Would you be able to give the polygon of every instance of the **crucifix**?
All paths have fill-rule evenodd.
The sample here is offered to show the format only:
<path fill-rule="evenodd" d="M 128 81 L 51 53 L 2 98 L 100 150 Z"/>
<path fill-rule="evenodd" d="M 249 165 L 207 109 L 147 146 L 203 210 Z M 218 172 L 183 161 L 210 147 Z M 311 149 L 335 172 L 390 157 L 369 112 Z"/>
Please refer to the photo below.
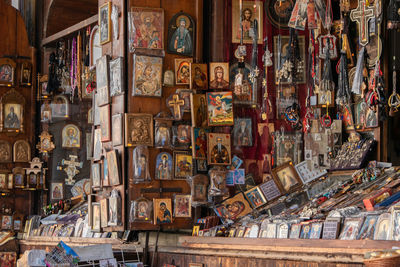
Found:
<path fill-rule="evenodd" d="M 83 162 L 78 162 L 76 161 L 78 157 L 79 156 L 73 155 L 69 155 L 70 160 L 65 160 L 64 158 L 61 162 L 61 165 L 65 165 L 67 167 L 59 167 L 56 169 L 60 170 L 64 170 L 68 177 L 65 181 L 65 184 L 68 185 L 74 185 L 75 181 L 73 178 L 80 172 L 77 168 L 82 168 L 83 166 Z"/>
<path fill-rule="evenodd" d="M 374 13 L 373 8 L 369 7 L 366 6 L 366 4 L 365 0 L 359 0 L 358 6 L 357 9 L 355 9 L 351 10 L 350 15 L 351 20 L 357 22 L 357 23 L 359 27 L 359 41 L 360 45 L 364 46 L 368 44 L 369 40 L 368 25 L 370 19 L 374 17 Z"/>
<path fill-rule="evenodd" d="M 272 59 L 271 61 L 272 54 L 269 50 L 268 47 L 268 37 L 265 37 L 264 42 L 264 53 L 262 57 L 262 60 L 264 64 L 264 72 L 265 70 L 264 77 L 262 83 L 262 84 L 264 91 L 263 97 L 262 108 L 261 119 L 264 120 L 268 119 L 268 116 L 271 111 L 272 105 L 269 99 L 268 92 L 268 85 L 267 81 L 268 77 L 268 67 L 273 65 L 272 64 Z"/>
<path fill-rule="evenodd" d="M 182 118 L 182 111 L 181 107 L 185 105 L 185 102 L 182 98 L 181 100 L 179 94 L 174 94 L 173 93 L 167 102 L 167 106 L 172 110 L 173 110 L 173 116 L 175 120 L 181 120 Z"/>

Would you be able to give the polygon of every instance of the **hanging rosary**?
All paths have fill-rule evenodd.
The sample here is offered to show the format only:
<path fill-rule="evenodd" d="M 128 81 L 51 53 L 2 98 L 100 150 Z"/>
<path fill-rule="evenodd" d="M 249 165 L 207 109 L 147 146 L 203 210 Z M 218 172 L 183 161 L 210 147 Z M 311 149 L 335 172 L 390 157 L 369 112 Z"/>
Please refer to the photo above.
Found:
<path fill-rule="evenodd" d="M 74 36 L 72 43 L 71 63 L 71 70 L 70 74 L 71 86 L 71 101 L 73 100 L 74 92 L 75 89 L 77 85 L 77 50 L 76 52 L 77 46 L 77 42 L 75 37 Z"/>
<path fill-rule="evenodd" d="M 397 112 L 400 107 L 400 96 L 397 92 L 396 72 L 395 67 L 395 55 L 393 58 L 393 91 L 389 98 L 388 103 L 388 105 L 391 110 L 391 112 Z"/>

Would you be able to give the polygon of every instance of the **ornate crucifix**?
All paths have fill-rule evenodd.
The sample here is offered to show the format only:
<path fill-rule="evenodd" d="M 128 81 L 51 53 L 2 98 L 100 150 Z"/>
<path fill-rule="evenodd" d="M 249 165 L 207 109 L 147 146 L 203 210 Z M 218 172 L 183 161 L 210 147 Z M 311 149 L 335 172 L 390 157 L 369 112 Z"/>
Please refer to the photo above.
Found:
<path fill-rule="evenodd" d="M 174 94 L 171 96 L 171 100 L 168 100 L 167 105 L 167 106 L 173 110 L 173 115 L 174 119 L 179 120 L 183 119 L 182 118 L 182 116 L 181 107 L 184 106 L 185 102 L 183 99 L 180 99 L 179 94 Z"/>
<path fill-rule="evenodd" d="M 370 19 L 374 17 L 374 13 L 373 8 L 369 7 L 366 6 L 366 4 L 365 0 L 359 0 L 358 6 L 357 9 L 353 9 L 350 13 L 350 17 L 352 21 L 356 21 L 359 27 L 359 41 L 360 45 L 365 46 L 368 44 L 369 40 L 368 24 Z"/>
<path fill-rule="evenodd" d="M 63 168 L 62 167 L 58 167 L 59 170 L 64 170 L 68 177 L 65 181 L 65 184 L 68 185 L 74 185 L 75 181 L 73 178 L 80 172 L 77 168 L 82 168 L 83 166 L 83 162 L 78 162 L 76 161 L 78 157 L 79 156 L 73 155 L 69 155 L 70 160 L 65 160 L 64 158 L 61 162 L 61 164 L 67 166 Z"/>

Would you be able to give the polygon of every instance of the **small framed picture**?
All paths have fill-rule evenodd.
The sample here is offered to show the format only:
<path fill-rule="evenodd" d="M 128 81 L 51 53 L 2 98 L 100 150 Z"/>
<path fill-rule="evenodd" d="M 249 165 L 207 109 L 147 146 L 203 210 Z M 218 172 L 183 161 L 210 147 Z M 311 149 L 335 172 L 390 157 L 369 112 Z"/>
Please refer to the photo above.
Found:
<path fill-rule="evenodd" d="M 355 240 L 358 234 L 364 220 L 364 218 L 362 217 L 360 218 L 346 218 L 343 225 L 343 229 L 339 237 L 340 240 Z"/>
<path fill-rule="evenodd" d="M 0 85 L 8 86 L 10 87 L 14 85 L 14 80 L 15 70 L 17 65 L 16 64 L 12 59 L 6 58 L 0 58 Z"/>
<path fill-rule="evenodd" d="M 153 200 L 154 220 L 154 224 L 159 224 L 172 223 L 172 206 L 171 199 L 167 198 L 162 199 L 158 199 L 154 198 Z"/>
<path fill-rule="evenodd" d="M 101 141 L 103 142 L 107 142 L 111 140 L 111 133 L 110 114 L 110 105 L 104 105 L 106 106 L 102 106 L 99 108 L 100 116 L 100 121 L 101 137 Z"/>
<path fill-rule="evenodd" d="M 104 198 L 100 200 L 101 218 L 100 223 L 102 228 L 108 226 L 108 199 L 106 198 Z"/>
<path fill-rule="evenodd" d="M 243 146 L 248 147 L 253 145 L 253 139 L 252 122 L 251 118 L 236 118 L 233 130 L 233 138 L 234 138 L 233 142 L 234 146 Z"/>
<path fill-rule="evenodd" d="M 133 88 L 132 92 L 133 96 L 162 97 L 162 75 L 163 59 L 160 57 L 147 56 L 134 54 L 133 57 L 134 62 L 133 69 Z"/>
<path fill-rule="evenodd" d="M 206 94 L 207 101 L 208 119 L 208 126 L 230 126 L 234 124 L 233 107 L 232 92 L 231 91 L 227 92 L 210 92 Z"/>
<path fill-rule="evenodd" d="M 62 147 L 65 148 L 80 148 L 81 146 L 81 132 L 79 128 L 76 125 L 72 124 L 68 124 L 63 128 L 62 133 Z"/>
<path fill-rule="evenodd" d="M 118 57 L 109 62 L 110 70 L 109 69 L 110 75 L 110 95 L 111 97 L 119 95 L 123 93 L 124 87 L 123 80 L 124 82 L 123 75 L 124 71 L 123 64 L 123 59 L 122 57 Z"/>
<path fill-rule="evenodd" d="M 314 222 L 316 223 L 312 223 L 310 237 L 310 239 L 320 239 L 321 237 L 322 232 L 323 224 L 322 222 Z"/>
<path fill-rule="evenodd" d="M 190 72 L 190 88 L 196 90 L 207 90 L 208 88 L 208 71 L 207 64 L 191 63 L 190 66 L 191 71 Z"/>
<path fill-rule="evenodd" d="M 245 195 L 249 202 L 253 208 L 257 208 L 262 206 L 267 203 L 267 201 L 264 196 L 259 187 L 257 186 L 245 192 Z"/>
<path fill-rule="evenodd" d="M 62 200 L 64 197 L 64 184 L 62 183 L 51 183 L 51 199 L 54 200 Z"/>
<path fill-rule="evenodd" d="M 1 229 L 4 230 L 12 230 L 13 224 L 13 217 L 8 215 L 4 215 L 2 216 L 1 225 Z"/>
<path fill-rule="evenodd" d="M 112 129 L 111 134 L 112 132 L 112 142 L 114 147 L 119 146 L 124 144 L 123 139 L 123 126 L 124 128 L 123 121 L 123 114 L 121 113 L 119 114 L 114 114 L 112 117 Z"/>
<path fill-rule="evenodd" d="M 195 39 L 196 27 L 194 19 L 187 13 L 179 12 L 172 17 L 169 22 L 168 29 L 167 52 L 172 54 L 176 54 L 184 56 L 193 56 L 195 49 Z"/>
<path fill-rule="evenodd" d="M 100 188 L 101 186 L 100 168 L 100 164 L 98 163 L 93 163 L 91 166 L 91 173 L 92 187 L 95 188 Z"/>
<path fill-rule="evenodd" d="M 12 170 L 14 181 L 14 187 L 17 188 L 24 188 L 25 186 L 25 174 L 26 174 L 25 170 L 21 167 L 16 167 Z"/>
<path fill-rule="evenodd" d="M 231 135 L 229 134 L 212 133 L 208 133 L 208 154 L 207 156 L 208 164 L 213 165 L 230 165 L 231 163 Z"/>
<path fill-rule="evenodd" d="M 20 81 L 21 85 L 26 86 L 31 86 L 32 84 L 32 65 L 28 62 L 23 62 L 21 66 L 21 79 Z"/>
<path fill-rule="evenodd" d="M 214 63 L 210 63 L 210 89 L 229 89 L 229 63 L 225 62 L 212 62 Z"/>
<path fill-rule="evenodd" d="M 174 174 L 173 173 L 173 160 L 172 155 L 166 152 L 162 152 L 157 155 L 156 161 L 155 178 L 155 179 L 162 180 L 172 180 Z"/>
<path fill-rule="evenodd" d="M 107 162 L 108 168 L 108 175 L 111 187 L 112 186 L 118 185 L 121 183 L 120 179 L 119 166 L 119 162 L 117 156 L 117 151 L 115 150 L 111 150 L 106 153 Z"/>
<path fill-rule="evenodd" d="M 193 58 L 175 58 L 175 81 L 176 85 L 190 85 L 190 72 L 191 68 L 190 65 L 193 61 Z"/>
<path fill-rule="evenodd" d="M 276 183 L 280 188 L 282 192 L 287 193 L 292 192 L 296 190 L 302 186 L 302 182 L 295 169 L 292 162 L 288 162 L 272 170 L 272 174 Z"/>
<path fill-rule="evenodd" d="M 131 202 L 130 213 L 130 222 L 134 222 L 139 221 L 147 222 L 152 221 L 153 207 L 153 202 L 143 197 L 141 197 Z"/>
<path fill-rule="evenodd" d="M 390 234 L 391 224 L 392 220 L 391 215 L 390 213 L 384 213 L 380 215 L 376 224 L 376 226 L 374 234 L 374 240 L 389 240 Z"/>
<path fill-rule="evenodd" d="M 215 208 L 216 212 L 220 218 L 222 218 L 225 220 L 231 220 L 233 221 L 237 219 L 246 215 L 252 211 L 252 209 L 244 197 L 242 193 L 240 193 L 232 197 L 225 200 L 219 205 Z M 230 209 L 232 210 L 227 210 Z"/>
<path fill-rule="evenodd" d="M 192 111 L 191 113 L 192 117 L 192 125 L 196 127 L 207 127 L 207 104 L 206 95 L 204 94 L 194 94 L 192 93 L 190 97 L 190 104 Z"/>
<path fill-rule="evenodd" d="M 205 160 L 207 157 L 207 135 L 209 132 L 209 130 L 205 128 L 201 128 L 193 127 L 192 130 L 192 152 L 193 158 Z"/>
<path fill-rule="evenodd" d="M 101 207 L 99 202 L 93 202 L 92 205 L 92 231 L 95 232 L 100 232 L 101 230 Z"/>
<path fill-rule="evenodd" d="M 153 146 L 153 115 L 151 114 L 134 113 L 125 114 L 125 144 L 127 147 L 131 147 L 139 145 Z"/>
<path fill-rule="evenodd" d="M 202 203 L 203 202 L 207 202 L 207 189 L 209 184 L 209 180 L 208 176 L 202 174 L 198 174 L 194 176 L 193 175 L 191 182 L 191 191 L 192 201 L 194 202 L 198 202 Z"/>
<path fill-rule="evenodd" d="M 96 101 L 96 106 L 102 106 L 110 103 L 109 82 L 109 55 L 105 55 L 103 56 L 97 60 L 96 65 L 96 84 L 97 88 Z"/>
<path fill-rule="evenodd" d="M 193 162 L 192 155 L 185 151 L 174 151 L 174 163 L 175 175 L 175 179 L 185 179 L 189 176 L 193 176 Z"/>
<path fill-rule="evenodd" d="M 100 6 L 99 9 L 99 19 L 100 39 L 100 44 L 102 45 L 111 41 L 111 9 L 112 7 L 111 2 L 106 2 L 106 3 Z"/>
<path fill-rule="evenodd" d="M 191 208 L 192 210 L 191 203 L 191 195 L 176 195 L 174 201 L 174 217 L 187 217 L 191 218 Z"/>

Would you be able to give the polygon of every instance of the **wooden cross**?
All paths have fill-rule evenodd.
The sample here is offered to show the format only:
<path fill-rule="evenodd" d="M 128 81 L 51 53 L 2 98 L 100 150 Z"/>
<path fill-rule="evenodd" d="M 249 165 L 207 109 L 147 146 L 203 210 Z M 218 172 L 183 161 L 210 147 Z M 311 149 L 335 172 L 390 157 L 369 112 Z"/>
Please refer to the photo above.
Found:
<path fill-rule="evenodd" d="M 172 100 L 169 100 L 167 104 L 169 105 L 167 106 L 173 109 L 173 116 L 176 120 L 180 120 L 182 119 L 181 106 L 183 106 L 185 103 L 186 102 L 182 99 L 180 99 L 178 94 L 173 94 L 172 96 Z"/>
<path fill-rule="evenodd" d="M 374 17 L 374 13 L 373 8 L 369 7 L 366 6 L 366 4 L 365 0 L 359 0 L 358 6 L 357 9 L 353 9 L 350 13 L 350 17 L 352 21 L 356 21 L 359 27 L 359 41 L 360 45 L 365 46 L 368 44 L 369 40 L 368 24 L 370 19 Z"/>
<path fill-rule="evenodd" d="M 79 173 L 78 167 L 81 168 L 83 167 L 83 162 L 78 162 L 76 161 L 78 157 L 78 156 L 73 155 L 69 155 L 70 159 L 71 160 L 67 160 L 63 159 L 61 162 L 62 165 L 66 165 L 67 166 L 63 168 L 59 168 L 59 169 L 64 170 L 68 177 L 69 178 L 65 179 L 65 184 L 68 185 L 74 185 L 75 181 L 73 178 Z"/>

